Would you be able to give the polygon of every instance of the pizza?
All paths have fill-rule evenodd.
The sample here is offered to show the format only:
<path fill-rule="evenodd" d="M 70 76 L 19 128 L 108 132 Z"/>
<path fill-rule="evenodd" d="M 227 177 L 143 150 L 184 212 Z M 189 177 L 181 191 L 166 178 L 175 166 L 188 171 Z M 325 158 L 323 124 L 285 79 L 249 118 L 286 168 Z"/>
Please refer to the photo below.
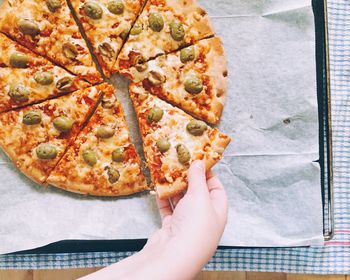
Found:
<path fill-rule="evenodd" d="M 29 1 L 19 0 L 5 0 L 0 9 L 0 31 L 6 34 L 21 44 L 40 55 L 48 58 L 56 64 L 64 67 L 74 74 L 84 78 L 91 83 L 95 84 L 102 81 L 99 73 L 96 68 L 86 43 L 82 37 L 65 0 L 33 0 Z"/>
<path fill-rule="evenodd" d="M 25 107 L 0 114 L 0 146 L 12 160 L 17 168 L 19 168 L 26 176 L 39 183 L 43 183 L 64 153 L 70 142 L 74 140 L 81 127 L 94 108 L 97 101 L 106 86 L 107 85 L 103 84 L 98 86 L 85 89 L 37 104 Z"/>
<path fill-rule="evenodd" d="M 50 184 L 60 188 L 74 192 L 99 196 L 119 196 L 133 194 L 147 189 L 147 184 L 141 170 L 141 162 L 133 144 L 132 144 L 129 132 L 121 105 L 115 95 L 113 86 L 108 86 L 104 91 L 104 95 L 94 114 L 52 173 L 50 175 L 47 181 Z"/>
<path fill-rule="evenodd" d="M 1 50 L 0 55 L 0 112 L 5 111 L 51 98 L 89 86 L 89 84 L 80 78 L 71 74 L 61 67 L 54 65 L 46 59 L 35 54 L 0 33 L 0 46 Z"/>
<path fill-rule="evenodd" d="M 190 114 L 200 119 L 213 124 L 217 124 L 219 122 L 223 108 L 227 90 L 227 76 L 228 72 L 221 40 L 214 36 L 213 38 L 202 40 L 177 52 L 161 56 L 144 64 L 135 66 L 128 69 L 124 69 L 121 73 L 142 87 L 147 91 L 179 107 Z"/>
<path fill-rule="evenodd" d="M 72 5 L 80 23 L 82 24 L 84 31 L 93 48 L 93 51 L 105 75 L 109 78 L 110 72 L 116 60 L 117 55 L 126 39 L 129 32 L 144 4 L 144 0 L 105 0 L 101 1 L 87 0 L 71 0 Z"/>
<path fill-rule="evenodd" d="M 195 119 L 181 110 L 146 92 L 143 87 L 140 87 L 135 84 L 131 84 L 129 90 L 136 112 L 143 141 L 143 147 L 146 160 L 151 173 L 152 181 L 158 196 L 162 199 L 168 198 L 186 190 L 187 186 L 187 173 L 190 163 L 195 160 L 204 160 L 207 171 L 219 160 L 230 141 L 230 137 L 218 131 L 218 129 L 209 127 L 205 122 Z"/>
<path fill-rule="evenodd" d="M 195 0 L 149 0 L 130 32 L 130 36 L 123 47 L 113 68 L 113 73 L 144 62 L 159 55 L 177 50 L 182 47 L 192 44 L 199 40 L 213 35 L 214 33 L 207 14 L 198 4 Z"/>

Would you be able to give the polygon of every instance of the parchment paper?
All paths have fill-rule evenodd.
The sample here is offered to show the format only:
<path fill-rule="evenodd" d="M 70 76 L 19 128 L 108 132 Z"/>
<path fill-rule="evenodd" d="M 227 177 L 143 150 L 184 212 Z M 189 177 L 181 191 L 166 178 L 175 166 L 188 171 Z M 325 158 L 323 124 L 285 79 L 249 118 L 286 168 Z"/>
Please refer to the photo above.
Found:
<path fill-rule="evenodd" d="M 229 198 L 229 219 L 221 244 L 235 246 L 295 246 L 322 244 L 322 217 L 319 166 L 312 161 L 318 159 L 318 123 L 316 93 L 314 30 L 312 11 L 308 0 L 199 0 L 212 18 L 216 31 L 223 39 L 229 64 L 229 95 L 219 129 L 231 135 L 233 140 L 221 162 L 214 169 L 226 187 Z M 56 241 L 68 239 L 123 239 L 146 238 L 161 225 L 153 196 L 145 194 L 119 199 L 106 199 L 87 197 L 69 193 L 50 187 L 46 189 L 35 184 L 16 171 L 5 155 L 0 155 L 0 253 L 10 252 L 38 247 Z M 135 117 L 127 97 L 126 82 L 116 79 L 130 125 L 135 142 L 140 148 L 140 140 L 137 136 Z"/>

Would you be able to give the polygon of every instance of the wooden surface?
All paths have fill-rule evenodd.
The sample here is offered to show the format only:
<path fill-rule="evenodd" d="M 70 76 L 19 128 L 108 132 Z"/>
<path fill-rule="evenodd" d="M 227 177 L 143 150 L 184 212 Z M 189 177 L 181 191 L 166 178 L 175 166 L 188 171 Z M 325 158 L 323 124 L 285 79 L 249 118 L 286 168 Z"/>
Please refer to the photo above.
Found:
<path fill-rule="evenodd" d="M 280 273 L 264 273 L 242 272 L 202 272 L 195 280 L 350 280 L 350 276 L 340 275 L 331 276 L 313 275 L 284 274 Z M 77 269 L 55 270 L 0 270 L 0 280 L 72 280 L 98 270 L 98 269 L 91 268 L 87 269 Z"/>

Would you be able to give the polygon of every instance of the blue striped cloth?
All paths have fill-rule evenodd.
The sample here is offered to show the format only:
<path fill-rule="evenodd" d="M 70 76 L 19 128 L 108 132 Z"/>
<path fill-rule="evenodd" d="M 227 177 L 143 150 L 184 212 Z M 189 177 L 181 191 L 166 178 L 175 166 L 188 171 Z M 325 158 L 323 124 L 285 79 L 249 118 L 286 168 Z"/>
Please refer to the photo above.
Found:
<path fill-rule="evenodd" d="M 306 248 L 264 249 L 226 249 L 218 250 L 216 254 L 205 269 L 210 270 L 231 270 L 308 273 L 327 274 L 350 274 L 350 0 L 328 0 L 330 50 L 332 103 L 334 148 L 334 177 L 335 199 L 335 235 L 333 240 L 325 243 L 325 246 Z M 32 269 L 86 267 L 105 266 L 118 261 L 132 254 L 132 252 L 115 253 L 111 252 L 99 252 L 95 253 L 50 254 L 42 255 L 13 255 L 0 257 L 0 268 Z"/>

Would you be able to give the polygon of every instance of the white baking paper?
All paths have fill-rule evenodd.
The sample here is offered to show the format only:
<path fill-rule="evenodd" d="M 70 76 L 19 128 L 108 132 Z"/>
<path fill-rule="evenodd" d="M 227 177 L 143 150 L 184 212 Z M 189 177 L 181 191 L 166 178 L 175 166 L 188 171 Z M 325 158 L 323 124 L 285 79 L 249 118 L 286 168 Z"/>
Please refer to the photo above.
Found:
<path fill-rule="evenodd" d="M 223 40 L 229 65 L 229 91 L 220 129 L 231 136 L 233 140 L 223 159 L 214 169 L 226 187 L 229 198 L 229 220 L 220 245 L 235 246 L 294 246 L 322 244 L 322 216 L 319 165 L 313 162 L 318 159 L 318 118 L 317 113 L 314 26 L 310 0 L 199 0 L 211 17 L 216 30 Z M 125 198 L 109 198 L 103 199 L 72 194 L 50 187 L 46 189 L 28 180 L 15 169 L 5 155 L 0 153 L 0 253 L 4 253 L 39 247 L 56 241 L 70 239 L 125 239 L 146 238 L 161 225 L 153 196 L 146 194 Z M 127 97 L 127 86 L 125 81 L 115 80 L 131 125 L 134 140 L 140 151 L 140 141 L 132 108 Z"/>

